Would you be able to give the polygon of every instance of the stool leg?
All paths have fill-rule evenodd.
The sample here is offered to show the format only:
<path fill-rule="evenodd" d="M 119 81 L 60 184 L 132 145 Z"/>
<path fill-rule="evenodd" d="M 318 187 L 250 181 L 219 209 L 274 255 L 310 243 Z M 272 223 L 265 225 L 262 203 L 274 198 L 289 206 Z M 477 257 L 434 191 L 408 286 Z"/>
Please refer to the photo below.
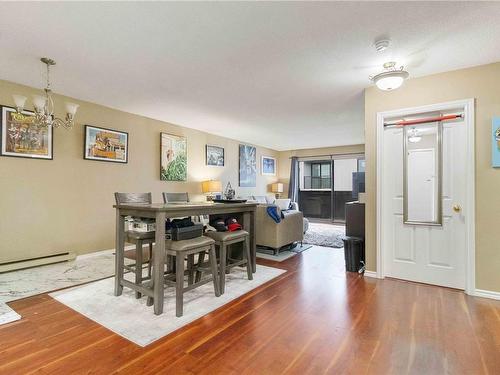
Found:
<path fill-rule="evenodd" d="M 153 306 L 154 302 L 154 301 L 153 297 L 149 296 L 147 298 L 147 306 Z M 152 269 L 154 263 L 153 260 L 153 254 L 151 251 L 149 267 Z M 152 277 L 150 277 L 150 286 L 149 286 L 152 290 L 154 287 L 154 281 Z"/>
<path fill-rule="evenodd" d="M 188 285 L 192 285 L 194 281 L 194 254 L 189 254 L 191 255 L 188 255 L 187 265 L 188 273 Z"/>
<path fill-rule="evenodd" d="M 225 281 L 226 265 L 226 261 L 227 255 L 226 257 L 227 245 L 223 242 L 222 241 L 219 247 L 220 249 L 220 266 L 219 264 L 220 269 L 219 271 L 220 279 L 219 286 L 220 294 L 224 294 L 225 290 Z"/>
<path fill-rule="evenodd" d="M 250 248 L 249 243 L 249 237 L 247 236 L 246 235 L 245 240 L 243 245 L 244 247 L 244 255 L 246 259 L 246 261 L 247 275 L 249 280 L 253 280 L 253 276 L 251 264 Z"/>
<path fill-rule="evenodd" d="M 226 274 L 230 274 L 231 270 L 231 267 L 228 267 L 229 264 L 228 259 L 232 259 L 232 253 L 233 245 L 230 245 L 226 247 L 226 268 L 225 272 Z"/>
<path fill-rule="evenodd" d="M 142 240 L 137 240 L 136 245 L 136 253 L 135 274 L 135 284 L 137 285 L 141 284 L 142 280 L 142 262 L 143 264 L 142 257 L 142 248 L 143 244 Z M 135 292 L 135 295 L 137 299 L 141 298 L 141 293 L 139 292 Z"/>
<path fill-rule="evenodd" d="M 167 273 L 171 273 L 174 272 L 175 269 L 174 264 L 174 257 L 171 255 L 167 255 L 167 261 L 166 259 L 167 267 Z"/>
<path fill-rule="evenodd" d="M 204 262 L 205 255 L 205 251 L 199 253 L 198 262 L 198 267 L 202 267 Z M 202 271 L 197 270 L 196 273 L 195 281 L 196 283 L 200 282 L 202 274 Z"/>
<path fill-rule="evenodd" d="M 183 314 L 183 299 L 184 277 L 184 255 L 177 252 L 176 257 L 176 316 L 180 318 Z"/>
<path fill-rule="evenodd" d="M 149 244 L 149 255 L 148 272 L 148 279 L 151 279 L 152 264 L 153 248 L 153 244 L 151 241 Z"/>
<path fill-rule="evenodd" d="M 220 283 L 219 282 L 217 266 L 215 247 L 214 245 L 211 245 L 209 252 L 209 260 L 211 268 L 212 277 L 214 286 L 214 291 L 217 298 L 221 295 Z"/>

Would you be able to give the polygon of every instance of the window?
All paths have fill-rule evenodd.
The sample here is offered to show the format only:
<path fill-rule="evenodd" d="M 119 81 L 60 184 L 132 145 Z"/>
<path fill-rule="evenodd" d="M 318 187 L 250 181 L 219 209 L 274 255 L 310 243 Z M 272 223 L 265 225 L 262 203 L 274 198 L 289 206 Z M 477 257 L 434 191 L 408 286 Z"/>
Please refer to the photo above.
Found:
<path fill-rule="evenodd" d="M 311 162 L 309 163 L 304 163 L 305 172 L 303 178 L 303 183 L 304 189 L 331 189 L 331 166 L 330 162 Z"/>
<path fill-rule="evenodd" d="M 365 159 L 358 159 L 358 172 L 365 172 Z"/>

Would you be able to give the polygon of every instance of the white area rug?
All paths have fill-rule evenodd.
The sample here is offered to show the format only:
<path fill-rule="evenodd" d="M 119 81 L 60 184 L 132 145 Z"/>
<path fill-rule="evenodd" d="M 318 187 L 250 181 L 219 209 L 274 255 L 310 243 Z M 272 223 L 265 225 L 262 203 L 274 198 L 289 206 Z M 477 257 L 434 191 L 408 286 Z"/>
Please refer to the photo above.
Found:
<path fill-rule="evenodd" d="M 154 315 L 153 308 L 146 306 L 146 298 L 136 299 L 135 294 L 130 288 L 124 288 L 122 296 L 114 297 L 114 277 L 82 286 L 49 294 L 55 299 L 92 320 L 127 339 L 141 346 L 145 346 L 226 304 L 285 272 L 285 270 L 257 265 L 257 269 L 253 280 L 249 281 L 246 276 L 246 269 L 234 268 L 229 275 L 226 275 L 226 291 L 221 297 L 214 297 L 213 284 L 209 283 L 184 294 L 184 315 L 178 319 L 175 315 L 175 290 L 172 286 L 165 289 L 165 301 L 163 314 L 158 316 Z"/>
<path fill-rule="evenodd" d="M 310 223 L 308 231 L 305 233 L 303 243 L 327 247 L 342 248 L 344 247 L 341 237 L 345 235 L 345 227 L 330 224 L 318 223 Z"/>

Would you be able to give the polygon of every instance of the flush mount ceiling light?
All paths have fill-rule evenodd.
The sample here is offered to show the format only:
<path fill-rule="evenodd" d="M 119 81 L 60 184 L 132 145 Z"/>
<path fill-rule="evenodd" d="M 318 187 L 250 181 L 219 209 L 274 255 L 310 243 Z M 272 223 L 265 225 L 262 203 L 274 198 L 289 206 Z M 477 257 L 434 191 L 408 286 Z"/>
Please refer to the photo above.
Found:
<path fill-rule="evenodd" d="M 388 91 L 396 89 L 400 87 L 405 79 L 408 78 L 409 74 L 406 70 L 405 72 L 403 65 L 398 70 L 396 67 L 396 62 L 387 62 L 383 65 L 384 71 L 374 76 L 369 77 L 376 85 L 380 90 Z"/>
<path fill-rule="evenodd" d="M 412 143 L 417 143 L 421 141 L 422 137 L 419 132 L 416 128 L 412 128 L 408 133 L 408 141 Z"/>
<path fill-rule="evenodd" d="M 68 129 L 72 128 L 74 124 L 74 117 L 79 106 L 80 105 L 68 102 L 65 103 L 66 116 L 65 119 L 57 118 L 54 114 L 54 102 L 52 97 L 52 93 L 50 81 L 50 67 L 57 63 L 53 60 L 45 57 L 40 59 L 41 62 L 46 65 L 47 77 L 46 86 L 44 90 L 44 95 L 33 95 L 33 103 L 35 110 L 35 114 L 33 117 L 33 123 L 38 126 L 43 127 L 57 127 L 62 126 Z M 25 104 L 27 99 L 25 96 L 14 94 L 13 97 L 16 107 L 16 112 L 13 120 L 22 121 L 26 118 L 23 113 Z"/>

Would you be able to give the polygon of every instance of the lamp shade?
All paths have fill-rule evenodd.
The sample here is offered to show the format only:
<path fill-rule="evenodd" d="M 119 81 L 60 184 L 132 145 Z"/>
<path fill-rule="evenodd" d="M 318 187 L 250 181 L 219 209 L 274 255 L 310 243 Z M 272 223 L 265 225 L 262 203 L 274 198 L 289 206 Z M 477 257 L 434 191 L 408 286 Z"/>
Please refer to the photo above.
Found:
<path fill-rule="evenodd" d="M 273 183 L 271 186 L 271 191 L 274 193 L 283 193 L 284 189 L 284 187 L 283 183 Z"/>
<path fill-rule="evenodd" d="M 221 181 L 215 180 L 207 180 L 202 182 L 202 192 L 205 193 L 209 193 L 222 192 L 222 186 Z"/>

